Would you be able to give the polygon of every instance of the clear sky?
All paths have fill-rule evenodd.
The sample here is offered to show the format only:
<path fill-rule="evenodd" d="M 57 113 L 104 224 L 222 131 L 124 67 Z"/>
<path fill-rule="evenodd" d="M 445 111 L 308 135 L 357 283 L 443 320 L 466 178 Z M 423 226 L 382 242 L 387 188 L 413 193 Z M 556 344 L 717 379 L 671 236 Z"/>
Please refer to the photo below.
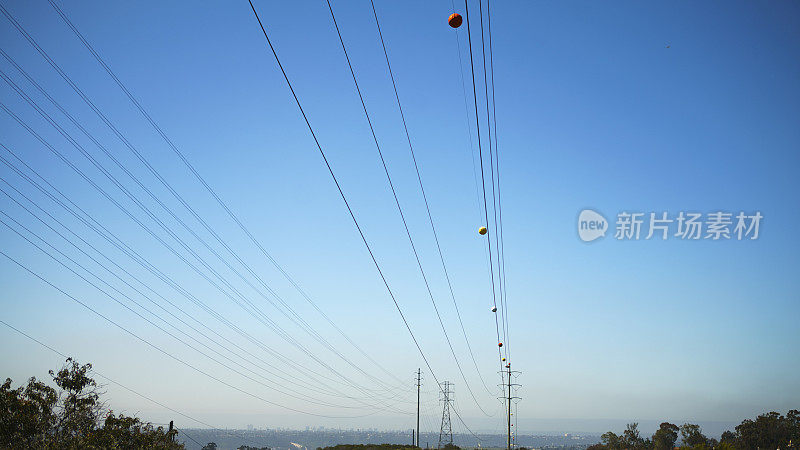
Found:
<path fill-rule="evenodd" d="M 783 411 L 800 406 L 800 292 L 797 194 L 800 136 L 800 6 L 795 2 L 685 2 L 493 2 L 492 23 L 511 358 L 520 375 L 519 431 L 590 428 L 590 420 L 737 422 L 769 410 Z M 0 250 L 137 335 L 217 378 L 211 380 L 99 318 L 7 259 L 0 260 L 1 319 L 82 362 L 91 362 L 99 372 L 174 409 L 219 426 L 335 426 L 412 428 L 415 369 L 423 367 L 423 429 L 438 429 L 440 414 L 434 378 L 423 362 L 377 274 L 246 2 L 63 3 L 64 11 L 193 165 L 308 295 L 369 357 L 362 355 L 322 318 L 244 235 L 145 120 L 46 1 L 1 2 L 121 132 L 274 292 L 321 336 L 317 341 L 236 275 L 265 291 L 114 135 L 3 16 L 0 47 L 184 222 L 238 270 L 233 272 L 172 218 L 2 58 L 0 68 L 197 254 L 285 331 L 284 340 L 189 268 L 0 110 L 0 141 L 159 270 L 255 339 L 247 340 L 171 288 L 0 163 L 0 176 L 69 228 L 67 232 L 4 183 L 0 187 L 126 281 L 206 335 L 225 337 L 210 341 L 158 308 L 0 193 L 1 220 L 17 228 L 10 216 L 126 295 L 220 354 L 216 363 L 132 314 L 2 225 Z M 473 430 L 500 430 L 496 341 L 487 263 L 474 175 L 474 116 L 465 117 L 457 41 L 467 62 L 465 25 L 456 32 L 447 25 L 450 1 L 375 2 L 460 312 L 483 382 L 467 351 L 430 231 L 369 2 L 331 2 L 443 320 L 467 380 L 457 370 L 410 249 L 325 2 L 254 2 L 344 191 L 438 380 L 455 382 L 456 409 Z M 644 240 L 614 240 L 613 231 L 591 244 L 578 239 L 576 217 L 586 207 L 602 213 L 613 229 L 618 212 L 742 212 L 763 215 L 758 240 Z M 183 254 L 187 253 L 2 81 L 0 100 L 148 227 Z M 0 326 L 2 376 L 20 382 L 59 366 L 63 358 Z M 200 427 L 113 384 L 106 385 L 111 406 L 156 421 L 176 420 Z M 219 380 L 279 405 L 330 416 L 372 415 L 366 418 L 322 418 L 282 409 L 222 384 Z M 353 365 L 392 386 L 389 393 Z M 108 262 L 112 261 L 144 282 L 146 289 Z M 74 263 L 30 237 L 71 268 Z M 477 25 L 477 2 L 470 2 L 473 26 Z M 77 236 L 94 245 L 108 260 L 88 248 Z M 305 395 L 334 406 L 311 405 Z M 124 304 L 129 299 L 104 287 Z"/>

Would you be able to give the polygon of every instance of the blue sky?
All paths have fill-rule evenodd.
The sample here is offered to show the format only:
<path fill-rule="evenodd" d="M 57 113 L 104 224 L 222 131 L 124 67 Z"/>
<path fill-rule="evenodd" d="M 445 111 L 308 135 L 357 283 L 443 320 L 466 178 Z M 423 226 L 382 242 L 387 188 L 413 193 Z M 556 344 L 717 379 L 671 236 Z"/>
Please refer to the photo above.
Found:
<path fill-rule="evenodd" d="M 766 411 L 799 407 L 798 302 L 797 179 L 800 107 L 800 12 L 793 2 L 621 3 L 612 6 L 588 2 L 502 2 L 492 6 L 492 23 L 512 360 L 521 375 L 520 431 L 562 430 L 583 419 L 736 422 Z M 182 3 L 122 4 L 88 2 L 62 5 L 66 13 L 202 175 L 317 304 L 370 355 L 407 384 L 395 392 L 411 400 L 413 371 L 424 365 L 367 254 L 246 3 L 193 5 Z M 480 224 L 470 139 L 475 117 L 465 118 L 456 33 L 446 24 L 450 2 L 375 2 L 465 328 L 487 387 L 497 384 L 496 344 L 484 242 L 475 231 Z M 333 168 L 438 379 L 454 381 L 458 409 L 472 429 L 496 430 L 502 420 L 482 415 L 456 369 L 407 242 L 325 3 L 255 3 Z M 379 411 L 369 419 L 322 419 L 284 411 L 234 391 L 156 352 L 62 296 L 5 259 L 0 264 L 5 321 L 97 368 L 101 373 L 173 407 L 222 426 L 299 426 L 312 424 L 411 428 L 412 416 Z M 263 279 L 328 341 L 349 358 L 381 373 L 318 315 L 236 227 L 46 3 L 4 1 L 4 5 L 140 151 Z M 430 232 L 369 3 L 336 1 L 332 5 L 447 330 L 477 401 L 491 414 L 499 405 L 481 384 L 464 343 Z M 0 123 L 2 142 L 133 248 L 221 313 L 296 362 L 302 380 L 314 362 L 236 307 L 161 246 L 3 113 Z M 576 217 L 584 207 L 601 212 L 613 223 L 618 212 L 762 212 L 760 239 L 753 241 L 616 241 L 611 234 L 589 245 L 577 239 Z M 303 402 L 277 394 L 202 357 L 119 306 L 3 227 L 0 248 L 33 270 L 140 335 L 237 386 L 284 405 L 303 408 Z M 161 199 L 211 243 L 210 237 L 3 17 L 0 46 Z M 2 165 L 0 176 L 131 272 L 230 339 L 240 339 L 131 261 Z M 157 227 L 3 82 L 0 100 L 145 222 Z M 4 328 L 2 372 L 17 381 L 58 366 L 60 358 Z M 293 341 L 304 345 L 365 387 L 370 382 L 292 325 L 181 229 L 180 235 L 287 329 Z M 56 111 L 6 60 L 0 67 L 171 227 L 181 228 Z M 132 293 L 3 195 L 1 209 L 133 297 Z M 167 421 L 173 414 L 112 385 L 108 387 L 112 406 Z M 425 374 L 427 427 L 439 428 L 434 380 Z M 351 415 L 346 408 L 324 408 L 331 415 Z M 464 51 L 464 26 L 457 33 Z"/>

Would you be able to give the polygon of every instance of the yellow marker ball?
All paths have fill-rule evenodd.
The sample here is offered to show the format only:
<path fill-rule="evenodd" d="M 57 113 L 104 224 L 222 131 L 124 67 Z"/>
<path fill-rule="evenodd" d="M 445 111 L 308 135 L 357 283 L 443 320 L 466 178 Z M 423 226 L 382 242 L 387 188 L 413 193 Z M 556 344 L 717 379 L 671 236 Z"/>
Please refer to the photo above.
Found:
<path fill-rule="evenodd" d="M 480 227 L 478 231 L 480 235 L 486 235 L 488 231 L 486 227 Z"/>

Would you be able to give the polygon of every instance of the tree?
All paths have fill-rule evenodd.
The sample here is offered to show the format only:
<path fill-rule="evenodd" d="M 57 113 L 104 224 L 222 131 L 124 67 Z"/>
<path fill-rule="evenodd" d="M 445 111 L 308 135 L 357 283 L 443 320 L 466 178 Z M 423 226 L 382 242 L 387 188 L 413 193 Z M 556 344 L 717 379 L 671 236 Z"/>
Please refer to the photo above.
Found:
<path fill-rule="evenodd" d="M 56 390 L 33 378 L 30 378 L 26 387 L 11 389 L 12 380 L 7 378 L 0 388 L 0 443 L 0 448 L 35 448 L 44 446 L 53 432 L 57 419 L 52 411 L 58 399 Z"/>
<path fill-rule="evenodd" d="M 607 448 L 612 450 L 623 449 L 621 438 L 613 432 L 609 431 L 601 435 L 601 440 L 606 447 Z"/>
<path fill-rule="evenodd" d="M 663 422 L 650 440 L 641 438 L 637 423 L 630 423 L 621 436 L 609 431 L 601 436 L 602 444 L 591 445 L 587 450 L 619 450 L 640 449 L 669 450 L 673 449 L 679 432 L 682 440 L 682 449 L 707 450 L 800 449 L 800 410 L 789 410 L 785 417 L 776 412 L 759 415 L 755 420 L 747 419 L 735 428 L 736 432 L 726 431 L 721 435 L 720 441 L 705 436 L 699 425 L 686 423 L 679 427 L 667 422 Z"/>
<path fill-rule="evenodd" d="M 213 442 L 211 442 L 209 443 L 203 447 L 202 448 L 201 450 L 216 450 L 217 448 L 217 444 Z"/>
<path fill-rule="evenodd" d="M 720 442 L 723 443 L 735 444 L 737 437 L 733 432 L 729 431 L 726 431 L 722 433 L 721 437 Z"/>
<path fill-rule="evenodd" d="M 790 442 L 793 447 L 791 448 L 800 448 L 800 410 L 790 410 L 787 414 L 786 419 L 789 430 L 790 430 L 789 435 Z"/>
<path fill-rule="evenodd" d="M 685 423 L 680 428 L 680 432 L 682 440 L 682 445 L 690 447 L 705 446 L 709 444 L 708 438 L 703 434 L 700 425 Z"/>
<path fill-rule="evenodd" d="M 654 450 L 672 450 L 678 437 L 679 426 L 667 422 L 663 422 L 655 433 L 652 438 L 653 446 Z"/>
<path fill-rule="evenodd" d="M 110 410 L 102 428 L 96 429 L 89 440 L 90 444 L 103 448 L 129 448 L 133 449 L 156 448 L 174 448 L 174 438 L 177 434 L 177 430 L 166 431 L 161 427 L 155 428 L 149 423 L 144 423 L 138 418 L 121 415 L 117 416 Z"/>
<path fill-rule="evenodd" d="M 101 415 L 102 405 L 99 400 L 100 395 L 95 381 L 88 375 L 92 368 L 91 364 L 80 365 L 73 358 L 68 358 L 65 365 L 57 372 L 49 371 L 51 377 L 57 386 L 61 389 L 58 419 L 56 426 L 56 433 L 58 440 L 70 446 L 84 446 L 91 432 L 99 422 Z"/>
<path fill-rule="evenodd" d="M 621 440 L 623 447 L 627 449 L 641 449 L 647 447 L 645 440 L 641 437 L 638 428 L 638 423 L 632 423 L 627 425 L 626 429 L 623 433 Z"/>
<path fill-rule="evenodd" d="M 183 445 L 174 442 L 176 431 L 167 431 L 134 417 L 116 416 L 110 410 L 102 421 L 104 410 L 97 384 L 91 376 L 91 364 L 81 365 L 70 357 L 58 372 L 50 371 L 50 375 L 58 390 L 34 378 L 28 380 L 27 386 L 11 389 L 12 379 L 7 379 L 0 387 L 0 448 L 16 449 L 39 448 L 141 448 L 182 449 Z"/>
<path fill-rule="evenodd" d="M 800 413 L 796 410 L 790 410 L 785 417 L 776 412 L 759 415 L 755 421 L 747 419 L 736 427 L 737 444 L 741 447 L 750 448 L 782 448 L 789 447 L 790 443 L 796 448 L 800 442 Z"/>

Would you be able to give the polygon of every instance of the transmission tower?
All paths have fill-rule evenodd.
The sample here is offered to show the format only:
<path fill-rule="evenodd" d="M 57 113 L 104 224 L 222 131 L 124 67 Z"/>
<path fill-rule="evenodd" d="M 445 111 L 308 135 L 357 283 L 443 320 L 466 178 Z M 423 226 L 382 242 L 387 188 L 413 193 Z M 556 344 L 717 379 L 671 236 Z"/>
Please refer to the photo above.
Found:
<path fill-rule="evenodd" d="M 438 448 L 442 448 L 442 443 L 453 445 L 453 440 L 452 427 L 450 415 L 450 406 L 452 401 L 452 397 L 453 392 L 450 388 L 454 385 L 448 381 L 444 381 L 441 385 L 440 399 L 443 403 L 443 411 L 438 444 Z"/>

